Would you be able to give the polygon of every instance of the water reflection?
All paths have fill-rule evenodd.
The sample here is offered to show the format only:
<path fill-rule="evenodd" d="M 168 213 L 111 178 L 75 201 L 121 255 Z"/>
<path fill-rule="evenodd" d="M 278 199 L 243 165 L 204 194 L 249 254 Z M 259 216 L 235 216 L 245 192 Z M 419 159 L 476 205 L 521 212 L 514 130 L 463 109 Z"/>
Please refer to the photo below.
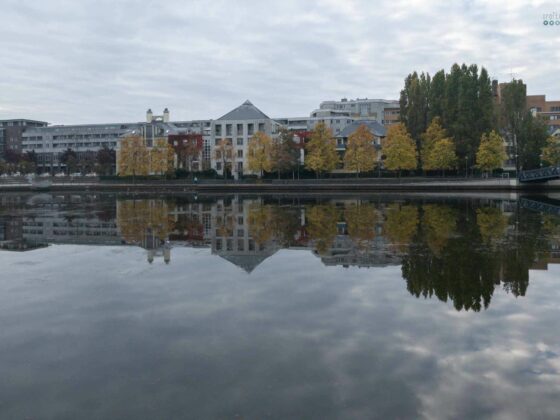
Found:
<path fill-rule="evenodd" d="M 229 197 L 216 199 L 196 197 L 122 197 L 64 194 L 56 196 L 4 197 L 0 214 L 0 246 L 5 250 L 26 251 L 52 244 L 136 245 L 146 249 L 148 263 L 160 260 L 170 264 L 174 247 L 209 247 L 212 253 L 251 273 L 265 260 L 281 249 L 307 250 L 317 256 L 325 266 L 362 267 L 400 266 L 407 290 L 416 297 L 435 297 L 444 302 L 451 301 L 457 310 L 480 310 L 489 306 L 496 286 L 516 296 L 524 296 L 529 287 L 529 269 L 546 269 L 547 263 L 559 262 L 560 220 L 554 204 L 530 200 L 465 199 L 455 200 L 398 198 L 389 200 L 380 198 L 319 199 L 301 198 L 285 199 Z"/>

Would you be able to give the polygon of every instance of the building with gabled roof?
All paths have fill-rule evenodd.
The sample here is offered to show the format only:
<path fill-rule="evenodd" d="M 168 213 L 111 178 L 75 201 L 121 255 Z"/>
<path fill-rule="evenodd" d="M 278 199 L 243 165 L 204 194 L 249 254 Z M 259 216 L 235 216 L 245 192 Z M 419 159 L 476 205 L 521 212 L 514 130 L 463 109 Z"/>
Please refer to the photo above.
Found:
<path fill-rule="evenodd" d="M 211 146 L 214 151 L 211 157 L 211 167 L 216 170 L 219 174 L 223 175 L 225 171 L 237 179 L 241 175 L 253 174 L 247 167 L 248 143 L 252 136 L 259 131 L 273 137 L 278 133 L 279 123 L 269 117 L 263 112 L 248 100 L 211 123 Z M 229 146 L 228 152 L 226 156 L 222 156 L 220 151 L 216 152 L 216 147 L 222 142 L 226 142 Z M 216 153 L 220 154 L 219 159 Z"/>

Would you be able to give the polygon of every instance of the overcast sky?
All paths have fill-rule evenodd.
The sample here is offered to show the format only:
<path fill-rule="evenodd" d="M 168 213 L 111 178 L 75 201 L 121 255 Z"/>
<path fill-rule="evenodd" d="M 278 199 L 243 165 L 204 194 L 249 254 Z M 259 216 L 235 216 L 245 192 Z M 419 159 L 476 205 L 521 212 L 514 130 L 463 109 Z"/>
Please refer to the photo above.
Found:
<path fill-rule="evenodd" d="M 159 115 L 165 106 L 171 110 L 171 120 L 218 118 L 248 98 L 270 117 L 306 116 L 324 100 L 361 97 L 397 99 L 405 77 L 412 70 L 433 72 L 457 62 L 476 63 L 487 68 L 492 77 L 505 81 L 513 75 L 527 82 L 529 94 L 546 94 L 549 99 L 560 100 L 560 26 L 544 26 L 542 15 L 560 11 L 559 1 L 462 1 L 391 0 L 375 2 L 370 0 L 273 1 L 111 0 L 0 0 L 2 15 L 0 26 L 0 118 L 30 118 L 65 124 L 143 120 L 146 109 L 150 107 Z"/>

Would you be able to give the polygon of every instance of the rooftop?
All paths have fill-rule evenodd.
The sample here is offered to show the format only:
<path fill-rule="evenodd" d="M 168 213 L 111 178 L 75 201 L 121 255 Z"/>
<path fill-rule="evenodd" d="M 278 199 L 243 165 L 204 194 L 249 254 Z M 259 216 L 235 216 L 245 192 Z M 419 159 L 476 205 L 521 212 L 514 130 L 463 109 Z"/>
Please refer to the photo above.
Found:
<path fill-rule="evenodd" d="M 221 117 L 217 120 L 253 120 L 268 119 L 270 118 L 255 106 L 247 99 L 243 104 L 234 109 Z"/>
<path fill-rule="evenodd" d="M 341 137 L 345 138 L 348 137 L 355 132 L 360 125 L 366 125 L 369 130 L 374 136 L 381 137 L 386 137 L 386 129 L 383 125 L 378 122 L 374 120 L 358 120 L 346 126 L 336 137 Z"/>

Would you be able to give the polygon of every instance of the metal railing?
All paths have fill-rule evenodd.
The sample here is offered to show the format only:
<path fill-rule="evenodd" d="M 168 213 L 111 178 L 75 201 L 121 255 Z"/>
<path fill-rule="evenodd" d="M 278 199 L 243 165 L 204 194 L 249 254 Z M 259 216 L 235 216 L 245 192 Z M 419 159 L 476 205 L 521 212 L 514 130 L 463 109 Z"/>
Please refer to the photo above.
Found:
<path fill-rule="evenodd" d="M 537 169 L 531 170 L 520 171 L 519 176 L 519 182 L 528 182 L 545 181 L 553 179 L 560 177 L 560 166 L 551 166 Z"/>

